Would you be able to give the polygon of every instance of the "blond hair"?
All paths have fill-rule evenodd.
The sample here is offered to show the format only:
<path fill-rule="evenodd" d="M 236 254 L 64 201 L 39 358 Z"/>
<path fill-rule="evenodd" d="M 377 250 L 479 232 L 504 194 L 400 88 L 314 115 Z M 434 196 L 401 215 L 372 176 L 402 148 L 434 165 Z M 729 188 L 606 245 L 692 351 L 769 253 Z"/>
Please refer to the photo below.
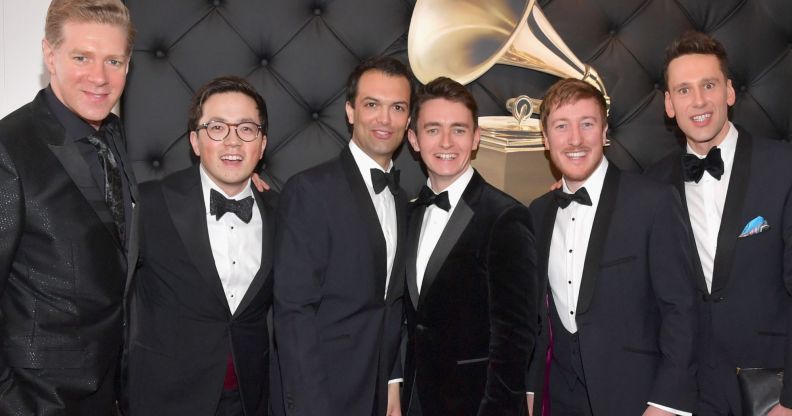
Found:
<path fill-rule="evenodd" d="M 126 51 L 127 55 L 131 54 L 135 33 L 127 7 L 119 0 L 52 0 L 47 13 L 45 24 L 45 38 L 52 48 L 57 48 L 63 40 L 63 27 L 66 22 L 97 23 L 117 26 L 125 30 L 127 35 L 127 44 Z"/>

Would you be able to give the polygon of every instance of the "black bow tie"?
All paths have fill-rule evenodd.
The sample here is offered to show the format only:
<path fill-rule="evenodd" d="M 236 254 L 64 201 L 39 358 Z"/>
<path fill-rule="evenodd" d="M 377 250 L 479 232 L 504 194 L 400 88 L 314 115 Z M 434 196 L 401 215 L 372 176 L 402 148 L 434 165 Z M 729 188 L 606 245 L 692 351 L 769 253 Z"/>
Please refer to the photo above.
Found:
<path fill-rule="evenodd" d="M 399 191 L 399 179 L 400 173 L 398 169 L 391 169 L 391 172 L 387 173 L 379 169 L 373 168 L 370 171 L 374 192 L 377 194 L 381 193 L 387 186 L 393 195 L 397 195 Z"/>
<path fill-rule="evenodd" d="M 428 206 L 433 204 L 442 209 L 448 212 L 450 208 L 450 204 L 447 191 L 444 191 L 439 194 L 435 194 L 428 186 L 423 186 L 420 192 L 418 197 L 414 204 Z"/>
<path fill-rule="evenodd" d="M 570 205 L 574 201 L 582 205 L 592 206 L 592 202 L 588 193 L 584 187 L 580 187 L 575 193 L 571 194 L 565 193 L 561 188 L 557 189 L 553 192 L 555 201 L 560 208 L 564 209 Z"/>
<path fill-rule="evenodd" d="M 233 213 L 241 220 L 246 223 L 249 223 L 252 217 L 252 209 L 254 200 L 252 196 L 247 197 L 240 200 L 227 199 L 214 189 L 210 190 L 210 214 L 215 215 L 217 220 L 218 220 L 225 214 L 229 212 Z"/>
<path fill-rule="evenodd" d="M 721 156 L 721 152 L 718 147 L 711 148 L 706 157 L 702 159 L 692 154 L 686 154 L 682 156 L 683 176 L 685 182 L 693 181 L 697 183 L 701 180 L 705 171 L 709 172 L 711 176 L 719 181 L 724 172 L 724 163 Z"/>

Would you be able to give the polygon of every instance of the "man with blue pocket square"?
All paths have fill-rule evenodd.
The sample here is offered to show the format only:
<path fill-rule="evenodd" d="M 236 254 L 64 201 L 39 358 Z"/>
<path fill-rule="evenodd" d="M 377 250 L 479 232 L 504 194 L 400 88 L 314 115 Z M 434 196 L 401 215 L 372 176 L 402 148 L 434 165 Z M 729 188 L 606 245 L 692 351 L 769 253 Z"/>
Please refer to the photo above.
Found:
<path fill-rule="evenodd" d="M 792 243 L 792 171 L 788 168 L 792 157 L 792 147 L 781 142 L 756 138 L 728 121 L 728 107 L 734 104 L 737 95 L 728 76 L 726 51 L 716 39 L 700 33 L 688 32 L 667 49 L 665 73 L 665 109 L 668 116 L 675 119 L 686 138 L 686 152 L 672 154 L 647 171 L 647 175 L 675 185 L 683 199 L 691 235 L 689 246 L 698 266 L 696 281 L 700 294 L 701 324 L 698 381 L 699 390 L 698 415 L 743 415 L 736 368 L 786 368 L 792 357 L 792 345 L 787 338 L 792 320 L 788 317 L 792 309 Z M 792 415 L 792 384 L 786 371 L 779 404 L 773 408 L 769 415 Z"/>

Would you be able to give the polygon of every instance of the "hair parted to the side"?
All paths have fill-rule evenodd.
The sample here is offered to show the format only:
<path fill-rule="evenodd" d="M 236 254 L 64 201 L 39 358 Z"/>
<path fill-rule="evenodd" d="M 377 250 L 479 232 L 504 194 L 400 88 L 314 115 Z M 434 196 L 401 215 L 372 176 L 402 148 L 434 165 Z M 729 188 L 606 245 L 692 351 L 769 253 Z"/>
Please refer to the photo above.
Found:
<path fill-rule="evenodd" d="M 363 61 L 357 65 L 347 79 L 346 90 L 346 100 L 354 108 L 356 96 L 357 96 L 359 81 L 363 74 L 369 71 L 378 71 L 393 77 L 403 77 L 409 82 L 410 88 L 410 104 L 415 99 L 415 84 L 411 70 L 406 65 L 396 58 L 389 56 L 376 56 Z"/>
<path fill-rule="evenodd" d="M 582 80 L 571 78 L 566 78 L 558 81 L 550 87 L 547 91 L 540 107 L 540 120 L 543 131 L 547 131 L 547 121 L 551 112 L 563 105 L 575 103 L 582 99 L 594 99 L 599 106 L 603 122 L 607 124 L 607 104 L 602 92 L 592 85 Z"/>
<path fill-rule="evenodd" d="M 413 107 L 411 121 L 411 129 L 415 130 L 418 125 L 418 120 L 421 107 L 424 103 L 433 99 L 444 99 L 453 102 L 460 103 L 470 110 L 473 118 L 473 127 L 475 130 L 478 126 L 478 107 L 474 97 L 463 85 L 447 77 L 439 77 L 420 87 L 413 102 Z"/>
<path fill-rule="evenodd" d="M 725 78 L 729 79 L 728 64 L 728 59 L 726 51 L 722 44 L 712 36 L 696 31 L 687 31 L 668 46 L 666 50 L 666 55 L 663 72 L 664 72 L 665 89 L 668 90 L 668 68 L 671 61 L 681 56 L 693 54 L 708 55 L 713 55 L 718 59 L 720 66 Z"/>
<path fill-rule="evenodd" d="M 203 114 L 203 105 L 210 97 L 217 94 L 234 92 L 243 94 L 251 98 L 255 103 L 258 110 L 262 134 L 266 136 L 268 127 L 268 118 L 265 100 L 249 82 L 242 78 L 230 75 L 215 78 L 205 84 L 198 90 L 194 93 L 190 106 L 188 120 L 188 131 L 195 131 Z"/>
<path fill-rule="evenodd" d="M 63 27 L 67 22 L 88 23 L 96 23 L 117 26 L 123 29 L 127 35 L 127 41 L 126 54 L 130 55 L 134 44 L 135 30 L 132 24 L 129 11 L 121 0 L 52 0 L 49 6 L 45 22 L 45 38 L 52 48 L 57 49 L 63 40 Z"/>

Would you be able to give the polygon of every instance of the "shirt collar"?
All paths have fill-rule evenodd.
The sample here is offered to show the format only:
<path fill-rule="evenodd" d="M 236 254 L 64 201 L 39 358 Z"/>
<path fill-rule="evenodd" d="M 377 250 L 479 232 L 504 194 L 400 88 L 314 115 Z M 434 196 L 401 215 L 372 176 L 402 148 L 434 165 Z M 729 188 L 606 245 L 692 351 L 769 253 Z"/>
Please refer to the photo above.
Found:
<path fill-rule="evenodd" d="M 459 201 L 464 191 L 472 178 L 474 170 L 469 164 L 467 169 L 450 185 L 443 191 L 448 191 L 448 198 L 450 206 L 449 213 L 452 212 Z M 427 186 L 432 190 L 431 179 L 427 179 Z"/>
<path fill-rule="evenodd" d="M 228 199 L 240 200 L 253 195 L 252 189 L 250 185 L 250 180 L 248 180 L 248 186 L 245 187 L 242 192 L 232 197 L 226 194 L 209 176 L 206 172 L 202 163 L 199 167 L 202 190 L 207 214 L 209 214 L 210 208 L 210 191 L 213 189 L 218 192 L 224 197 Z M 255 205 L 255 197 L 254 199 L 254 207 Z"/>
<path fill-rule="evenodd" d="M 363 179 L 368 189 L 373 193 L 373 186 L 370 169 L 376 169 L 383 170 L 382 167 L 368 155 L 352 140 L 350 140 L 349 145 L 350 150 Z M 386 173 L 391 171 L 394 165 L 392 159 L 389 163 L 387 170 L 384 170 Z"/>
<path fill-rule="evenodd" d="M 64 127 L 66 140 L 71 141 L 77 141 L 97 132 L 90 124 L 89 124 L 78 116 L 64 105 L 57 97 L 49 85 L 45 90 L 46 103 L 59 123 Z M 111 113 L 103 120 L 103 124 L 108 123 L 118 123 L 118 117 Z"/>
<path fill-rule="evenodd" d="M 607 158 L 603 156 L 601 161 L 597 168 L 592 173 L 584 182 L 581 187 L 585 187 L 588 194 L 592 202 L 592 206 L 596 205 L 600 197 L 602 190 L 607 169 L 609 165 Z M 563 191 L 567 193 L 572 193 L 572 192 L 567 185 L 566 180 L 562 178 Z"/>
<path fill-rule="evenodd" d="M 734 125 L 729 121 L 729 129 L 721 144 L 717 146 L 721 151 L 721 157 L 724 163 L 724 168 L 726 172 L 730 172 L 730 168 L 734 158 L 738 136 L 738 131 Z M 701 158 L 707 157 L 705 155 L 700 155 L 693 150 L 689 144 L 687 146 L 687 152 Z"/>

